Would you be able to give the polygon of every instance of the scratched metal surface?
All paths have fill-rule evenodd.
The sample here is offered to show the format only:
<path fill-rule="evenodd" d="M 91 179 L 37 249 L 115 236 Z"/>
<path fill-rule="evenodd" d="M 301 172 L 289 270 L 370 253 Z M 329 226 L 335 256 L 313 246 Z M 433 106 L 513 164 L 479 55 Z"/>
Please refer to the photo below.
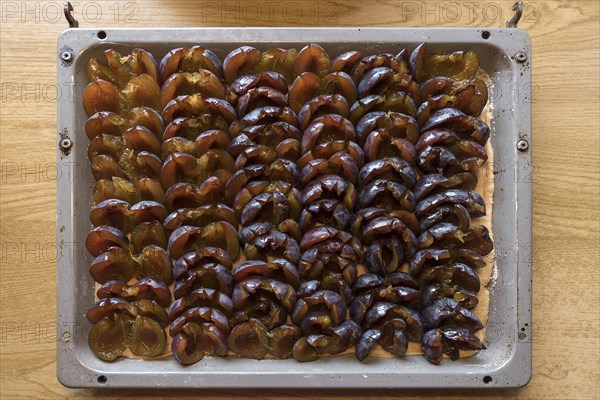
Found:
<path fill-rule="evenodd" d="M 206 358 L 192 366 L 184 367 L 172 359 L 148 361 L 122 359 L 110 364 L 97 359 L 87 346 L 87 335 L 81 334 L 59 340 L 57 348 L 57 375 L 62 384 L 72 387 L 173 387 L 182 388 L 257 387 L 404 388 L 518 387 L 527 383 L 531 375 L 531 189 L 527 174 L 531 167 L 531 151 L 519 152 L 516 143 L 522 139 L 531 140 L 531 104 L 513 96 L 515 87 L 524 88 L 531 79 L 530 62 L 516 63 L 514 55 L 523 51 L 531 60 L 531 43 L 527 33 L 518 29 L 487 29 L 492 35 L 487 41 L 481 37 L 482 29 L 466 28 L 193 28 L 183 29 L 107 29 L 105 41 L 97 39 L 97 29 L 68 29 L 58 39 L 58 51 L 73 51 L 75 61 L 58 63 L 58 87 L 73 86 L 73 96 L 61 96 L 58 106 L 58 143 L 65 138 L 72 139 L 73 145 L 67 153 L 59 152 L 57 160 L 60 168 L 88 169 L 87 148 L 88 140 L 82 129 L 86 119 L 81 100 L 81 91 L 87 82 L 85 70 L 87 59 L 108 47 L 123 51 L 142 46 L 160 58 L 171 48 L 202 43 L 222 57 L 241 44 L 250 44 L 260 49 L 275 47 L 300 47 L 310 42 L 317 42 L 333 55 L 356 48 L 364 53 L 393 52 L 403 47 L 412 48 L 426 40 L 433 51 L 475 50 L 482 66 L 492 79 L 493 126 L 491 139 L 495 167 L 503 170 L 494 176 L 493 214 L 492 218 L 498 276 L 490 287 L 490 305 L 488 327 L 488 349 L 468 358 L 433 366 L 421 357 L 389 358 L 373 358 L 361 363 L 351 355 L 334 357 L 309 363 L 299 363 L 294 360 L 261 360 Z M 93 179 L 90 174 L 73 174 L 73 180 L 57 180 L 57 227 L 57 239 L 61 253 L 57 263 L 57 323 L 59 328 L 68 325 L 80 327 L 76 332 L 88 332 L 90 327 L 84 314 L 94 301 L 94 283 L 88 272 L 90 258 L 82 242 L 91 227 L 89 220 Z M 493 381 L 487 385 L 482 379 L 488 375 Z M 98 376 L 106 377 L 106 383 L 98 383 Z"/>

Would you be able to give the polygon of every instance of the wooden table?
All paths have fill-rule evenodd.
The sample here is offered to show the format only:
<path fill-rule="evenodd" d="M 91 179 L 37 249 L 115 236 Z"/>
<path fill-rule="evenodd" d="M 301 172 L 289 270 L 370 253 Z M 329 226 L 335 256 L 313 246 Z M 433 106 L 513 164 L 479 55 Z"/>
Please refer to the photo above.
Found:
<path fill-rule="evenodd" d="M 245 396 L 263 399 L 293 397 L 355 399 L 405 396 L 493 398 L 590 399 L 599 397 L 599 161 L 599 3 L 595 1 L 539 1 L 527 3 L 521 26 L 533 36 L 533 205 L 534 241 L 533 339 L 534 362 L 533 379 L 525 389 L 506 391 L 322 391 L 198 391 L 207 398 L 226 399 Z M 99 396 L 108 398 L 141 397 L 166 398 L 174 392 L 95 391 L 66 389 L 57 382 L 55 368 L 55 217 L 56 95 L 66 95 L 66 88 L 56 88 L 56 37 L 67 26 L 60 9 L 62 2 L 2 1 L 1 8 L 0 42 L 1 106 L 1 238 L 0 399 L 32 398 L 57 399 Z M 355 3 L 338 1 L 320 2 L 298 0 L 291 2 L 79 1 L 74 12 L 82 27 L 225 26 L 294 26 L 301 25 L 502 27 L 510 17 L 512 1 L 478 2 L 362 1 Z M 181 397 L 194 396 L 193 392 L 180 392 Z"/>

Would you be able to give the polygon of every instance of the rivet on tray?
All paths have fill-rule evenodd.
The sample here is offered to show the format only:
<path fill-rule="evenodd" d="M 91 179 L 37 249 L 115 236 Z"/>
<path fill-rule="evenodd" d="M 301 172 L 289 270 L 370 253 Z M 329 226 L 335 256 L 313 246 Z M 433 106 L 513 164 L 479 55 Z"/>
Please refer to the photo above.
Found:
<path fill-rule="evenodd" d="M 66 62 L 70 62 L 73 60 L 73 56 L 71 52 L 67 51 L 65 51 L 61 53 L 61 59 Z"/>
<path fill-rule="evenodd" d="M 67 150 L 71 148 L 73 144 L 72 140 L 68 138 L 65 138 L 60 141 L 60 148 L 63 150 Z"/>
<path fill-rule="evenodd" d="M 517 144 L 517 149 L 520 151 L 524 151 L 528 150 L 529 146 L 529 144 L 527 140 L 519 140 Z"/>
<path fill-rule="evenodd" d="M 527 54 L 523 52 L 518 52 L 515 56 L 515 60 L 519 63 L 524 63 L 527 59 Z"/>

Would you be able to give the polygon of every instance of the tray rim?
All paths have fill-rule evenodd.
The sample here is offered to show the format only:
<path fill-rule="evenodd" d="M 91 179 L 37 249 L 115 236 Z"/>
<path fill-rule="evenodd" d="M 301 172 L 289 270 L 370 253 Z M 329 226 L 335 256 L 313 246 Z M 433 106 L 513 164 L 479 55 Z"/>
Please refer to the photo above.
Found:
<path fill-rule="evenodd" d="M 344 356 L 322 362 L 298 364 L 295 368 L 279 373 L 261 372 L 261 363 L 278 362 L 291 368 L 285 361 L 271 360 L 236 360 L 237 364 L 248 369 L 229 370 L 231 361 L 213 360 L 226 366 L 216 367 L 209 361 L 207 370 L 182 368 L 173 361 L 126 361 L 128 371 L 119 370 L 120 362 L 91 365 L 76 352 L 75 341 L 63 337 L 81 316 L 77 314 L 76 298 L 63 287 L 78 288 L 73 261 L 77 256 L 75 247 L 63 244 L 77 242 L 74 236 L 76 179 L 57 179 L 57 241 L 59 252 L 57 259 L 57 378 L 66 387 L 167 387 L 190 388 L 205 387 L 218 388 L 273 387 L 288 388 L 297 387 L 366 388 L 370 387 L 393 388 L 461 388 L 520 387 L 526 385 L 531 377 L 531 243 L 531 183 L 525 178 L 531 171 L 531 144 L 529 151 L 521 152 L 515 150 L 514 186 L 515 210 L 515 267 L 518 278 L 513 287 L 507 289 L 516 294 L 516 319 L 518 326 L 524 328 L 527 339 L 511 342 L 510 357 L 500 365 L 485 367 L 470 365 L 468 360 L 456 362 L 472 372 L 465 372 L 464 368 L 447 368 L 454 363 L 447 362 L 439 367 L 432 366 L 419 372 L 421 362 L 400 362 L 417 368 L 406 374 L 401 367 L 396 370 L 378 373 L 367 363 L 353 371 L 331 374 L 314 367 L 343 368 Z M 152 37 L 160 38 L 162 43 L 199 43 L 194 38 L 204 38 L 199 42 L 208 44 L 241 42 L 246 43 L 298 42 L 337 43 L 357 43 L 357 35 L 372 42 L 389 43 L 426 41 L 437 44 L 466 43 L 482 43 L 495 47 L 510 57 L 518 52 L 524 52 L 531 61 L 531 40 L 529 34 L 521 29 L 497 28 L 369 28 L 358 27 L 336 28 L 156 28 L 67 29 L 58 38 L 57 82 L 59 86 L 76 84 L 75 67 L 78 56 L 102 42 L 95 35 L 100 30 L 106 31 L 109 41 L 131 45 L 149 42 Z M 77 147 L 76 133 L 82 129 L 75 124 L 76 105 L 71 96 L 60 96 L 57 106 L 57 146 L 63 138 L 69 138 Z M 512 110 L 518 131 L 515 137 L 506 140 L 531 140 L 531 103 L 521 102 Z M 520 85 L 531 81 L 531 63 L 518 65 L 513 60 L 516 82 Z M 72 168 L 70 153 L 62 153 L 59 146 L 57 165 L 61 170 Z M 165 370 L 149 371 L 135 367 L 159 362 Z M 61 61 L 60 54 L 64 51 L 72 51 L 75 62 Z M 492 34 L 489 40 L 480 39 L 484 29 Z M 483 383 L 483 376 L 493 376 L 493 384 Z M 99 376 L 107 377 L 106 384 L 96 381 Z"/>

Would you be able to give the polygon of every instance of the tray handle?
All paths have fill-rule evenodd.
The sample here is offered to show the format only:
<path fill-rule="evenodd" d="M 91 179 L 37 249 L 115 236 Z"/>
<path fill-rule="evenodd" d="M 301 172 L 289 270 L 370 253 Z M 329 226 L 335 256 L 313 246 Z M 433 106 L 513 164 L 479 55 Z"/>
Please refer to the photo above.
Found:
<path fill-rule="evenodd" d="M 512 11 L 514 11 L 514 15 L 511 19 L 506 22 L 506 27 L 509 28 L 517 28 L 517 25 L 521 18 L 523 12 L 524 6 L 522 1 L 518 1 L 512 6 Z"/>
<path fill-rule="evenodd" d="M 64 2 L 63 5 L 63 11 L 70 28 L 75 28 L 79 27 L 79 23 L 74 17 L 72 13 L 74 9 L 73 8 L 72 4 L 69 2 Z"/>

